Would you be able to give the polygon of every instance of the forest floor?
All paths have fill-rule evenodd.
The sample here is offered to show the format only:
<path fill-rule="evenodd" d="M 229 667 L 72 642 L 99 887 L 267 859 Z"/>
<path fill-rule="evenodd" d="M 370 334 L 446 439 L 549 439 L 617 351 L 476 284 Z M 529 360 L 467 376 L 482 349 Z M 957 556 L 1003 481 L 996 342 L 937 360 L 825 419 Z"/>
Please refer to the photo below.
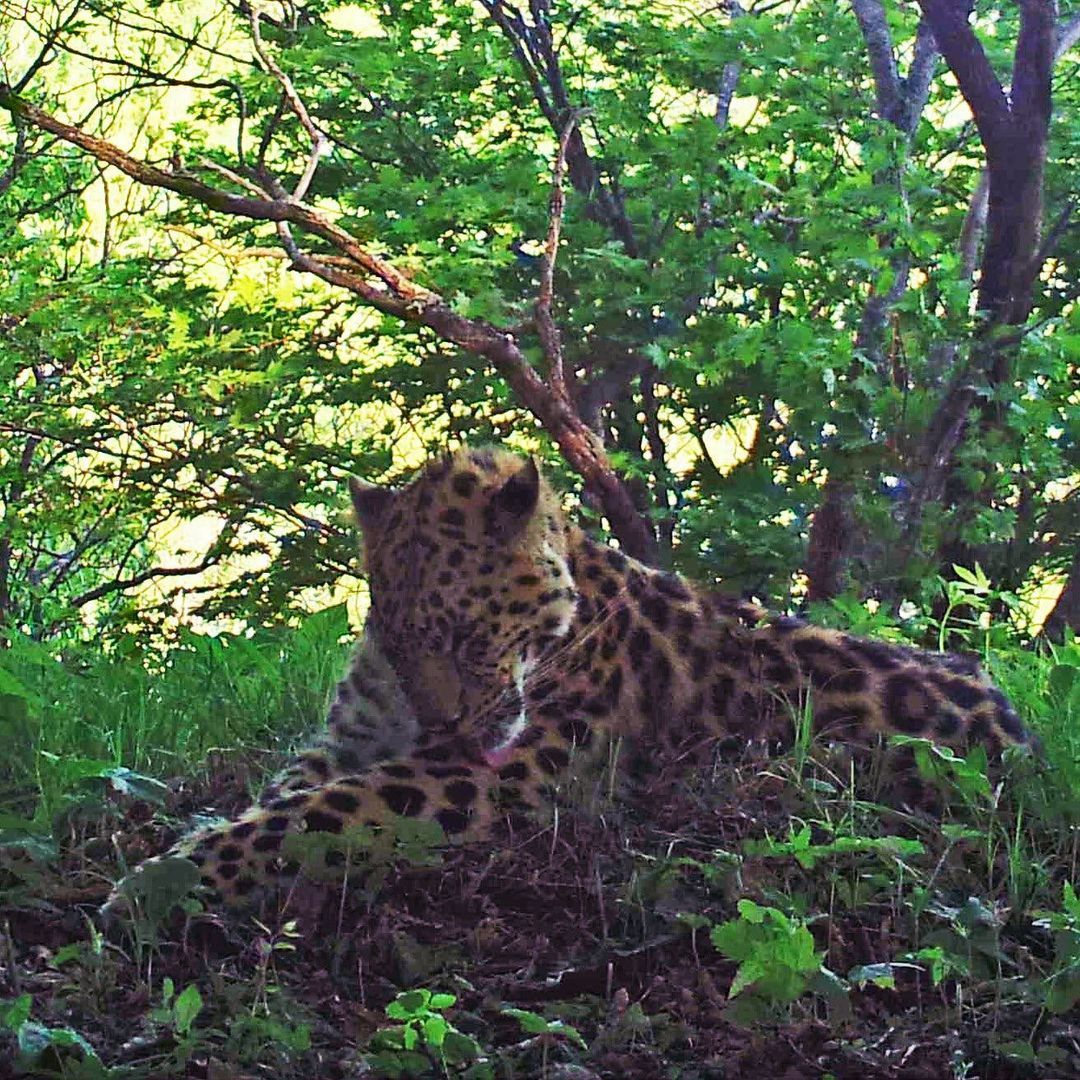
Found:
<path fill-rule="evenodd" d="M 55 859 L 34 858 L 30 847 L 0 863 L 0 1076 L 256 1078 L 426 1076 L 590 1078 L 977 1078 L 1080 1076 L 1080 1021 L 1072 994 L 1080 980 L 1080 908 L 1067 882 L 1075 877 L 1076 836 L 1041 837 L 1008 793 L 1032 780 L 1008 776 L 1000 790 L 979 784 L 963 764 L 945 761 L 951 808 L 943 819 L 884 809 L 815 759 L 790 753 L 781 759 L 714 766 L 703 778 L 657 777 L 649 791 L 611 802 L 590 782 L 550 822 L 492 845 L 438 849 L 416 844 L 358 862 L 348 883 L 305 881 L 258 914 L 199 912 L 140 922 L 103 937 L 90 919 L 118 872 L 114 836 L 131 862 L 165 848 L 194 810 L 209 804 L 226 814 L 242 806 L 243 770 L 214 769 L 204 784 L 172 787 L 161 808 L 128 796 L 112 799 L 110 815 L 72 820 Z M 1035 897 L 1065 897 L 1049 911 Z"/>

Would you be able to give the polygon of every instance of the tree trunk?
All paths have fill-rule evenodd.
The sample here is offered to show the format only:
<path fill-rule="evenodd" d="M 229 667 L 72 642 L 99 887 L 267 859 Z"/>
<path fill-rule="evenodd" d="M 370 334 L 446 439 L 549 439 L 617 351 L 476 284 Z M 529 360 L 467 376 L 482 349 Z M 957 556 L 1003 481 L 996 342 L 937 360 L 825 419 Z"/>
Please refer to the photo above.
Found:
<path fill-rule="evenodd" d="M 844 591 L 847 585 L 847 568 L 852 548 L 852 536 L 854 529 L 852 506 L 854 491 L 852 485 L 831 479 L 826 483 L 822 500 L 815 513 L 810 531 L 806 569 L 808 584 L 807 598 L 811 601 L 828 600 Z"/>
<path fill-rule="evenodd" d="M 910 556 L 918 547 L 924 511 L 928 504 L 944 500 L 949 507 L 953 536 L 939 554 L 942 560 L 970 565 L 979 555 L 959 539 L 959 532 L 979 504 L 992 500 L 991 490 L 969 491 L 956 481 L 956 457 L 974 423 L 982 434 L 1001 427 L 1004 402 L 992 390 L 1010 383 L 1020 334 L 1002 332 L 1005 327 L 1023 327 L 1031 313 L 1040 263 L 1043 183 L 1051 100 L 1051 75 L 1057 38 L 1054 0 L 1021 0 L 1021 23 L 1015 51 L 1011 95 L 1001 86 L 968 20 L 971 6 L 966 0 L 920 0 L 924 15 L 974 117 L 986 156 L 988 187 L 985 242 L 981 261 L 977 306 L 978 318 L 967 359 L 953 372 L 923 440 L 904 526 L 903 550 Z"/>

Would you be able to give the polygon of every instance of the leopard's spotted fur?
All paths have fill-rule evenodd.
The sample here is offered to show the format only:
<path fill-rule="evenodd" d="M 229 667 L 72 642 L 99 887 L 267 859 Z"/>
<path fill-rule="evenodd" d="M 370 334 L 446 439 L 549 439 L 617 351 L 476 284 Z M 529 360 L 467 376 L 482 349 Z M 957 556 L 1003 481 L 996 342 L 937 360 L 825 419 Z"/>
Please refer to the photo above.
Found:
<path fill-rule="evenodd" d="M 373 636 L 373 630 L 367 627 L 354 651 L 347 674 L 338 684 L 326 720 L 326 729 L 317 736 L 311 747 L 300 752 L 262 791 L 259 801 L 264 806 L 282 795 L 317 786 L 339 777 L 367 772 L 373 765 L 407 755 L 415 746 L 420 727 L 416 714 L 396 675 Z"/>
<path fill-rule="evenodd" d="M 200 865 L 204 882 L 235 899 L 278 870 L 283 835 L 301 829 L 338 832 L 351 823 L 379 823 L 393 814 L 437 819 L 450 836 L 481 839 L 505 813 L 541 806 L 546 789 L 566 768 L 575 751 L 596 746 L 602 734 L 626 734 L 652 745 L 684 747 L 722 737 L 746 741 L 781 738 L 791 730 L 791 714 L 810 700 L 815 730 L 856 740 L 888 731 L 924 736 L 955 746 L 980 741 L 994 749 L 1030 740 L 1008 701 L 972 661 L 858 637 L 769 614 L 753 604 L 697 589 L 676 575 L 653 570 L 592 539 L 568 521 L 535 465 L 504 450 L 462 450 L 430 464 L 401 491 L 355 485 L 352 498 L 365 536 L 366 565 L 372 592 L 371 633 L 357 654 L 356 670 L 380 670 L 385 700 L 371 701 L 377 715 L 417 733 L 415 746 L 396 760 L 355 772 L 350 750 L 368 762 L 350 728 L 301 760 L 269 796 L 238 820 L 183 841 L 179 849 Z"/>

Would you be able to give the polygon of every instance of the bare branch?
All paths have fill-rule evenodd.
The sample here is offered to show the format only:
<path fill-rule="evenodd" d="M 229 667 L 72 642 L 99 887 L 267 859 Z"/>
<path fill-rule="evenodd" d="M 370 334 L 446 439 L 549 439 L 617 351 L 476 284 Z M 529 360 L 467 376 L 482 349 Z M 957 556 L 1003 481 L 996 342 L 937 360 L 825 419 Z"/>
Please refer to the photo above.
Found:
<path fill-rule="evenodd" d="M 930 89 L 940 54 L 931 27 L 924 17 L 918 26 L 913 56 L 907 75 L 904 81 L 905 115 L 901 126 L 910 136 L 914 134 L 929 96 Z"/>
<path fill-rule="evenodd" d="M 543 257 L 541 261 L 539 291 L 535 306 L 536 326 L 549 368 L 549 382 L 554 393 L 566 400 L 567 396 L 561 339 L 561 335 L 552 313 L 554 288 L 553 277 L 558 251 L 564 208 L 563 182 L 566 169 L 567 148 L 573 132 L 580 121 L 581 112 L 569 114 L 560 137 L 554 165 L 549 203 L 549 224 Z"/>
<path fill-rule="evenodd" d="M 216 173 L 226 179 L 240 187 L 259 199 L 265 199 L 265 191 L 252 181 L 224 165 L 202 156 L 198 162 L 199 168 Z"/>
<path fill-rule="evenodd" d="M 313 122 L 303 101 L 289 78 L 266 49 L 261 36 L 259 25 L 260 16 L 256 8 L 252 5 L 249 17 L 254 47 L 260 60 L 281 87 L 285 99 L 311 141 L 311 149 L 305 169 L 292 194 L 292 198 L 299 201 L 304 198 L 314 177 L 319 161 L 329 144 L 325 135 Z"/>
<path fill-rule="evenodd" d="M 714 113 L 714 123 L 719 130 L 726 128 L 729 122 L 731 105 L 741 72 L 742 64 L 736 61 L 728 61 L 722 69 L 717 90 L 717 104 Z M 739 0 L 731 0 L 727 7 L 729 16 L 732 21 L 744 15 L 745 11 Z"/>
<path fill-rule="evenodd" d="M 219 212 L 256 220 L 291 222 L 304 230 L 329 242 L 349 257 L 361 268 L 380 280 L 402 300 L 414 304 L 422 304 L 438 300 L 437 294 L 415 284 L 400 271 L 362 246 L 348 233 L 308 206 L 282 199 L 260 199 L 242 196 L 215 188 L 182 173 L 170 173 L 132 157 L 111 143 L 61 121 L 12 93 L 6 86 L 0 85 L 0 106 L 40 128 L 86 151 L 99 160 L 112 165 L 143 185 L 166 189 L 193 199 Z M 368 283 L 367 290 L 374 297 L 380 290 Z"/>
<path fill-rule="evenodd" d="M 1062 56 L 1080 40 L 1080 13 L 1058 26 L 1056 37 L 1056 44 L 1054 57 L 1055 61 L 1060 60 Z"/>
<path fill-rule="evenodd" d="M 989 183 L 989 172 L 985 168 L 980 175 L 977 185 L 969 204 L 961 231 L 958 248 L 961 260 L 960 264 L 961 280 L 971 281 L 978 263 L 978 246 L 985 228 L 988 209 Z"/>

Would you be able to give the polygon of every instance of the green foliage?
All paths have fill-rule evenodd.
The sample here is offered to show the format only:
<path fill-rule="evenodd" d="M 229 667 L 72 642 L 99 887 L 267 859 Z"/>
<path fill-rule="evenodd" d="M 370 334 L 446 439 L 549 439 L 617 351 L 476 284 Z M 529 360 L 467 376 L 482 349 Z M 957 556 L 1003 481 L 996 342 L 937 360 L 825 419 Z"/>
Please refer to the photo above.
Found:
<path fill-rule="evenodd" d="M 912 545 L 902 543 L 926 434 L 952 374 L 969 360 L 971 285 L 955 252 L 982 158 L 975 130 L 954 124 L 959 98 L 953 82 L 936 77 L 910 137 L 878 115 L 864 44 L 850 7 L 687 12 L 682 6 L 638 2 L 549 11 L 569 106 L 588 110 L 582 133 L 596 180 L 569 186 L 555 285 L 567 365 L 581 385 L 602 384 L 632 355 L 652 362 L 649 392 L 635 369 L 602 403 L 597 428 L 655 518 L 675 515 L 673 559 L 681 569 L 786 602 L 827 476 L 850 486 L 859 542 L 848 567 L 857 590 L 927 604 L 958 543 L 974 551 L 1003 597 L 1066 565 L 1079 528 L 1074 493 L 1080 453 L 1074 394 L 1078 348 L 1075 230 L 1062 229 L 1009 378 L 992 384 L 973 370 L 976 394 L 995 403 L 994 422 L 969 426 L 949 497 L 961 513 L 931 502 Z M 261 624 L 294 619 L 322 586 L 352 577 L 351 541 L 340 517 L 346 473 L 400 475 L 406 457 L 450 439 L 537 441 L 535 423 L 487 363 L 378 314 L 262 255 L 277 242 L 267 223 L 234 218 L 111 180 L 108 192 L 82 155 L 53 155 L 42 133 L 5 124 L 0 147 L 13 162 L 0 230 L 0 412 L 6 444 L 0 454 L 0 538 L 15 554 L 0 571 L 5 618 L 38 639 L 66 631 L 159 639 L 195 613 Z M 540 96 L 491 10 L 453 0 L 405 7 L 331 0 L 306 7 L 293 26 L 264 20 L 264 41 L 328 141 L 306 198 L 419 281 L 438 289 L 460 313 L 511 330 L 531 358 L 541 352 L 532 317 L 555 137 L 550 88 Z M 250 28 L 239 10 L 213 20 L 171 2 L 164 22 L 141 0 L 123 0 L 67 21 L 58 5 L 3 16 L 5 36 L 30 41 L 46 25 L 60 62 L 29 71 L 24 97 L 70 118 L 106 94 L 112 135 L 144 157 L 233 190 L 255 162 L 290 186 L 307 168 L 308 145 L 266 64 L 251 64 Z M 1046 186 L 1047 220 L 1056 221 L 1076 191 L 1078 91 L 1063 69 L 1056 82 Z M 980 7 L 977 25 L 1002 72 L 1017 31 L 1017 10 Z M 914 45 L 918 12 L 885 4 L 902 69 Z M 739 63 L 731 112 L 718 115 L 716 91 L 724 63 Z M 872 300 L 899 295 L 878 331 L 859 334 Z M 99 52 L 101 40 L 122 40 L 138 68 Z M 596 210 L 600 190 L 621 210 L 623 233 Z M 29 44 L 11 59 L 11 82 L 33 61 Z M 722 433 L 735 433 L 732 450 L 710 458 Z M 174 525 L 198 519 L 206 527 L 173 538 Z"/>
<path fill-rule="evenodd" d="M 172 979 L 167 977 L 163 980 L 162 991 L 162 1007 L 153 1014 L 153 1018 L 159 1022 L 170 1025 L 180 1037 L 187 1037 L 191 1032 L 193 1024 L 203 1007 L 202 997 L 194 983 L 188 986 L 181 993 L 176 994 Z"/>
<path fill-rule="evenodd" d="M 517 1008 L 502 1008 L 501 1013 L 518 1021 L 523 1032 L 528 1035 L 563 1038 L 577 1045 L 583 1050 L 588 1046 L 578 1030 L 560 1020 L 550 1020 L 534 1012 Z"/>
<path fill-rule="evenodd" d="M 438 866 L 442 860 L 441 849 L 447 842 L 446 834 L 437 821 L 391 816 L 377 828 L 352 825 L 337 833 L 306 832 L 287 835 L 281 851 L 285 857 L 297 860 L 311 877 L 317 880 L 340 880 L 343 874 L 348 875 L 354 887 L 360 888 L 373 898 L 378 894 L 392 866 L 400 860 L 415 866 Z"/>
<path fill-rule="evenodd" d="M 713 927 L 709 938 L 716 949 L 739 965 L 729 991 L 729 998 L 745 997 L 734 1010 L 738 1018 L 744 1020 L 761 1017 L 767 1009 L 789 1005 L 809 990 L 813 978 L 822 971 L 822 953 L 817 951 L 813 937 L 804 921 L 772 907 L 763 907 L 748 899 L 738 901 L 738 918 Z"/>
<path fill-rule="evenodd" d="M 480 1066 L 466 1067 L 482 1056 L 482 1048 L 474 1038 L 459 1031 L 443 1013 L 457 1001 L 455 994 L 433 993 L 425 988 L 401 992 L 386 1008 L 386 1017 L 397 1022 L 394 1026 L 380 1029 L 372 1038 L 371 1044 L 375 1052 L 367 1056 L 367 1064 L 389 1077 L 422 1077 L 435 1074 L 433 1067 L 436 1063 L 444 1075 L 459 1075 L 478 1078 L 494 1074 Z"/>
<path fill-rule="evenodd" d="M 1080 901 L 1072 883 L 1066 881 L 1063 886 L 1062 911 L 1044 913 L 1045 923 L 1054 934 L 1054 966 L 1045 983 L 1045 1007 L 1053 1013 L 1065 1013 L 1074 1007 L 1080 999 Z"/>
<path fill-rule="evenodd" d="M 151 942 L 176 905 L 189 906 L 188 898 L 201 881 L 198 869 L 188 858 L 166 857 L 139 866 L 133 873 L 125 876 L 118 886 L 118 891 L 128 904 L 137 941 Z"/>
<path fill-rule="evenodd" d="M 49 1027 L 30 1020 L 32 1001 L 29 994 L 23 994 L 11 1001 L 0 1001 L 0 1029 L 15 1033 L 18 1052 L 17 1067 L 31 1075 L 46 1076 L 60 1076 L 74 1080 L 103 1080 L 114 1073 L 103 1065 L 93 1048 L 82 1035 L 68 1027 Z"/>
<path fill-rule="evenodd" d="M 987 774 L 988 758 L 984 746 L 974 746 L 965 754 L 959 754 L 946 746 L 934 743 L 929 740 L 904 736 L 894 736 L 891 741 L 895 745 L 909 747 L 913 752 L 916 765 L 921 776 L 947 788 L 950 792 L 959 796 L 970 805 L 989 805 L 994 796 Z"/>
<path fill-rule="evenodd" d="M 768 837 L 762 841 L 748 841 L 744 846 L 747 854 L 776 858 L 792 857 L 803 869 L 812 870 L 821 860 L 832 860 L 839 856 L 870 854 L 877 855 L 887 860 L 901 859 L 924 853 L 924 846 L 919 840 L 894 836 L 868 837 L 839 835 L 824 843 L 812 843 L 812 827 L 804 824 L 797 832 L 793 823 L 789 840 L 778 841 Z"/>
<path fill-rule="evenodd" d="M 58 817 L 81 810 L 99 812 L 119 798 L 161 802 L 165 790 L 155 775 L 197 774 L 206 769 L 209 758 L 286 749 L 322 721 L 328 692 L 344 666 L 347 620 L 342 606 L 307 617 L 296 630 L 270 629 L 247 635 L 209 636 L 185 632 L 170 649 L 146 655 L 136 644 L 99 653 L 70 643 L 49 648 L 18 634 L 0 654 L 0 676 L 9 688 L 7 711 L 0 711 L 0 732 L 14 752 L 0 762 L 0 781 L 8 788 L 7 806 L 21 808 L 22 823 L 0 821 L 0 840 L 14 828 L 45 836 Z"/>
<path fill-rule="evenodd" d="M 1064 217 L 1080 174 L 1080 84 L 1066 60 L 1057 71 L 1045 194 L 1052 255 L 1005 379 L 969 368 L 974 291 L 956 248 L 983 160 L 977 136 L 941 63 L 910 138 L 879 115 L 864 43 L 849 5 L 720 5 L 706 12 L 635 0 L 550 11 L 569 106 L 586 108 L 581 130 L 596 176 L 568 190 L 553 305 L 575 391 L 612 384 L 594 424 L 646 515 L 672 528 L 671 563 L 695 577 L 787 605 L 801 598 L 810 528 L 829 480 L 850 493 L 850 591 L 813 616 L 863 634 L 975 650 L 1043 743 L 1043 760 L 1010 760 L 988 781 L 984 756 L 907 741 L 922 774 L 946 791 L 950 811 L 939 827 L 885 816 L 820 763 L 805 712 L 796 718 L 797 753 L 774 770 L 792 807 L 728 854 L 729 837 L 634 854 L 633 870 L 613 885 L 623 934 L 642 935 L 677 909 L 697 963 L 699 930 L 738 965 L 730 1008 L 747 1021 L 827 1003 L 834 1018 L 863 985 L 899 991 L 916 968 L 949 1021 L 988 988 L 1055 1016 L 1077 1006 L 1079 913 L 1070 879 L 1080 810 L 1080 642 L 1032 650 L 1030 590 L 1064 575 L 1080 538 L 1078 235 Z M 340 596 L 355 587 L 354 540 L 344 514 L 347 473 L 395 481 L 431 447 L 488 439 L 537 450 L 575 497 L 578 482 L 490 363 L 383 315 L 263 254 L 280 243 L 271 223 L 228 216 L 133 186 L 4 113 L 0 135 L 0 745 L 0 885 L 6 905 L 37 904 L 71 867 L 71 844 L 108 836 L 132 803 L 169 813 L 161 780 L 239 767 L 260 778 L 322 716 L 350 628 Z M 409 5 L 317 0 L 290 25 L 268 11 L 262 38 L 328 141 L 305 199 L 455 307 L 512 334 L 544 376 L 533 313 L 556 133 L 490 6 L 451 0 Z M 295 186 L 311 149 L 267 64 L 256 63 L 242 10 L 133 0 L 68 10 L 50 1 L 0 15 L 7 79 L 28 99 L 166 169 L 240 191 L 264 170 Z M 233 1061 L 301 1060 L 320 1030 L 282 1005 L 273 965 L 293 939 L 262 927 L 252 984 L 179 976 L 147 1022 L 172 1040 L 163 1072 L 210 1046 Z M 485 1052 L 443 995 L 415 990 L 393 1002 L 375 1056 L 398 1075 L 479 1074 L 584 1049 L 576 1026 L 521 1009 L 497 1013 L 524 1044 Z M 373 897 L 395 857 L 435 866 L 441 836 L 402 822 L 394 829 L 289 840 L 314 864 L 342 854 Z M 45 1014 L 24 995 L 3 1008 L 26 1064 L 46 1074 L 104 1076 L 80 1021 Z M 909 538 L 921 459 L 945 391 L 962 374 L 983 414 L 969 422 L 945 498 L 929 500 Z M 178 859 L 131 881 L 138 976 L 165 915 L 198 877 Z M 74 1001 L 107 1010 L 115 957 L 93 936 L 54 953 Z M 825 970 L 849 918 L 891 927 L 889 944 L 841 981 Z M 973 17 L 996 71 L 1006 77 L 1019 6 L 978 4 Z M 915 5 L 885 4 L 902 77 L 907 77 L 919 17 Z M 1066 1070 L 1035 1037 L 999 1045 L 1008 1060 Z M 597 210 L 600 190 L 624 213 L 634 244 L 621 239 Z M 725 63 L 740 66 L 730 115 L 716 115 Z M 872 302 L 897 294 L 879 330 L 860 334 Z M 585 1010 L 590 1046 L 623 1037 Z M 624 1012 L 631 1041 L 649 1027 L 637 1001 Z M 1008 939 L 1036 919 L 1036 946 Z"/>

